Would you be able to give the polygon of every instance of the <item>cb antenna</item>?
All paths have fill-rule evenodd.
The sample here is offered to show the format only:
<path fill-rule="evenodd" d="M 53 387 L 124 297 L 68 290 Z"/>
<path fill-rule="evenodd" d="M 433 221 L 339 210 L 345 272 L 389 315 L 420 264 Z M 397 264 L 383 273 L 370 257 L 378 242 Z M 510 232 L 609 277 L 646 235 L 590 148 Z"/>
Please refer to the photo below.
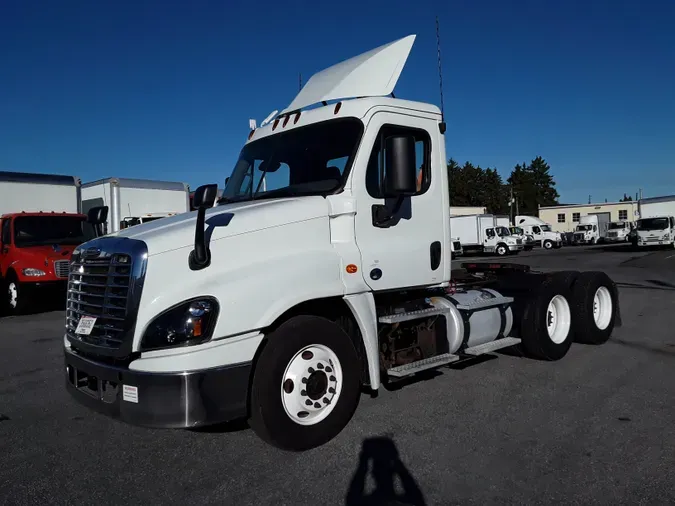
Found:
<path fill-rule="evenodd" d="M 439 19 L 436 15 L 436 35 L 437 43 L 438 65 L 439 80 L 440 98 L 441 122 L 439 126 L 442 134 L 445 134 L 446 126 L 444 114 L 444 104 L 443 89 L 442 72 L 441 55 L 440 36 Z"/>
<path fill-rule="evenodd" d="M 302 75 L 303 74 L 299 73 L 299 91 L 303 90 L 302 89 Z"/>

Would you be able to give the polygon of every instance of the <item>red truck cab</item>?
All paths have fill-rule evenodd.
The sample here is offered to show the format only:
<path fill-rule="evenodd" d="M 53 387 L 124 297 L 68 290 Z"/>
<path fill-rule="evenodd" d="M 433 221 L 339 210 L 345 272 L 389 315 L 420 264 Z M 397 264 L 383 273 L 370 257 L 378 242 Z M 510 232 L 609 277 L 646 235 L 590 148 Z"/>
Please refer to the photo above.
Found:
<path fill-rule="evenodd" d="M 42 299 L 50 298 L 54 291 L 61 294 L 66 291 L 71 256 L 75 247 L 95 237 L 95 232 L 87 223 L 87 216 L 83 214 L 47 212 L 22 212 L 2 215 L 0 219 L 0 281 L 5 309 L 11 314 L 19 314 Z"/>

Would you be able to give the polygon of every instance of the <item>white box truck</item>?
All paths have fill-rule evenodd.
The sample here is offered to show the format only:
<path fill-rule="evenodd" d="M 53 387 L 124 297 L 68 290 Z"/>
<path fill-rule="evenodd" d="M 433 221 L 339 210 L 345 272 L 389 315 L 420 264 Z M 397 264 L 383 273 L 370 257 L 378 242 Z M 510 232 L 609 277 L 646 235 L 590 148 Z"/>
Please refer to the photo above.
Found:
<path fill-rule="evenodd" d="M 524 215 L 517 215 L 514 220 L 514 225 L 522 228 L 526 234 L 533 236 L 536 245 L 547 249 L 558 248 L 562 247 L 562 237 L 560 233 L 553 231 L 551 225 L 536 217 Z"/>
<path fill-rule="evenodd" d="M 76 400 L 107 415 L 138 425 L 178 428 L 195 427 L 244 417 L 263 440 L 287 450 L 303 451 L 327 443 L 345 427 L 356 410 L 363 390 L 375 396 L 383 384 L 518 343 L 529 356 L 545 360 L 563 359 L 574 342 L 605 343 L 620 322 L 617 287 L 604 272 L 529 273 L 526 267 L 505 263 L 465 263 L 461 272 L 451 271 L 451 230 L 443 116 L 437 106 L 390 97 L 414 41 L 414 34 L 314 74 L 291 103 L 269 123 L 250 132 L 219 205 L 213 208 L 218 185 L 202 185 L 194 194 L 196 210 L 92 240 L 76 249 L 70 283 L 81 287 L 77 297 L 68 297 L 64 341 L 65 387 Z M 262 179 L 272 175 L 265 191 L 246 192 L 248 178 Z M 420 169 L 422 186 L 416 186 Z"/>
<path fill-rule="evenodd" d="M 489 214 L 473 215 L 450 216 L 451 235 L 459 238 L 465 254 L 471 252 L 489 254 L 493 253 L 502 256 L 512 253 L 516 254 L 523 250 L 523 241 L 519 238 L 512 237 L 508 228 L 504 226 L 497 226 L 495 216 Z"/>
<path fill-rule="evenodd" d="M 104 233 L 112 233 L 131 226 L 147 222 L 160 217 L 165 217 L 190 211 L 190 194 L 189 187 L 186 183 L 124 178 L 108 178 L 82 184 L 82 206 L 84 213 L 91 207 L 105 205 L 109 207 L 108 221 L 105 225 Z"/>

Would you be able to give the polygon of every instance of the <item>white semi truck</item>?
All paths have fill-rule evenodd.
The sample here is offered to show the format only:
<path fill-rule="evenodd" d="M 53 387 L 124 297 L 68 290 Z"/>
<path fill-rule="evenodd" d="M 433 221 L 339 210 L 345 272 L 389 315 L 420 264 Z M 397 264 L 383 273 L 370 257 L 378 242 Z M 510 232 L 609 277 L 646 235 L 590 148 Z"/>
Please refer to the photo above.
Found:
<path fill-rule="evenodd" d="M 579 224 L 576 226 L 572 241 L 576 244 L 589 244 L 596 245 L 600 240 L 600 233 L 598 219 L 599 218 L 595 215 L 580 216 Z"/>
<path fill-rule="evenodd" d="M 627 242 L 630 240 L 631 232 L 633 229 L 633 223 L 626 221 L 619 221 L 615 222 L 610 222 L 608 225 L 607 233 L 605 237 L 606 241 L 611 243 L 622 242 Z"/>
<path fill-rule="evenodd" d="M 276 447 L 298 451 L 325 444 L 343 429 L 357 408 L 363 388 L 375 396 L 382 386 L 420 372 L 517 344 L 530 356 L 547 361 L 564 358 L 573 342 L 604 343 L 620 322 L 616 284 L 603 272 L 534 273 L 514 264 L 465 264 L 460 272 L 451 272 L 451 236 L 443 115 L 436 106 L 390 97 L 414 42 L 413 34 L 315 74 L 274 121 L 250 132 L 218 206 L 213 208 L 218 185 L 201 186 L 194 194 L 195 211 L 133 227 L 89 242 L 76 249 L 71 269 L 64 341 L 66 388 L 78 401 L 108 415 L 143 426 L 185 428 L 247 417 L 254 432 Z M 246 181 L 269 178 L 266 191 L 250 191 Z M 418 169 L 423 171 L 421 187 L 417 186 Z"/>
<path fill-rule="evenodd" d="M 562 247 L 562 237 L 560 233 L 553 231 L 551 225 L 536 217 L 524 215 L 515 216 L 514 225 L 522 228 L 526 234 L 530 235 L 534 238 L 535 244 L 546 249 L 558 248 Z"/>
<path fill-rule="evenodd" d="M 84 212 L 95 206 L 109 206 L 109 212 L 107 222 L 104 227 L 104 233 L 111 233 L 161 217 L 165 217 L 190 211 L 190 192 L 187 184 L 179 182 L 157 181 L 141 179 L 119 178 L 108 178 L 83 184 L 81 188 L 82 207 Z"/>
<path fill-rule="evenodd" d="M 516 254 L 523 250 L 523 240 L 512 236 L 507 226 L 497 226 L 495 216 L 488 214 L 476 215 L 450 216 L 451 233 L 460 239 L 464 252 L 472 252 L 488 254 L 492 253 L 502 257 L 511 253 Z"/>
<path fill-rule="evenodd" d="M 510 217 L 506 216 L 495 216 L 495 225 L 498 226 L 507 228 L 509 231 L 511 236 L 522 241 L 523 249 L 525 251 L 531 251 L 534 247 L 535 244 L 534 237 L 525 233 L 521 227 L 516 227 L 511 225 Z"/>

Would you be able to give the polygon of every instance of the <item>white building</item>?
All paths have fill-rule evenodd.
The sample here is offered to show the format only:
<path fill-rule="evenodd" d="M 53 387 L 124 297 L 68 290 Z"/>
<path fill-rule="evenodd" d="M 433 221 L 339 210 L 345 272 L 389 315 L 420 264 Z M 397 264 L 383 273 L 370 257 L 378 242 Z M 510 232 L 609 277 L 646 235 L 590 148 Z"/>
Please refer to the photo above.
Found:
<path fill-rule="evenodd" d="M 599 224 L 621 221 L 635 222 L 639 217 L 639 209 L 637 201 L 628 201 L 626 202 L 616 202 L 610 203 L 588 204 L 547 206 L 539 208 L 539 218 L 551 225 L 553 230 L 559 232 L 573 232 L 582 216 L 593 215 L 597 215 Z"/>
<path fill-rule="evenodd" d="M 486 214 L 486 207 L 472 206 L 450 206 L 450 216 L 462 216 L 469 215 Z"/>

